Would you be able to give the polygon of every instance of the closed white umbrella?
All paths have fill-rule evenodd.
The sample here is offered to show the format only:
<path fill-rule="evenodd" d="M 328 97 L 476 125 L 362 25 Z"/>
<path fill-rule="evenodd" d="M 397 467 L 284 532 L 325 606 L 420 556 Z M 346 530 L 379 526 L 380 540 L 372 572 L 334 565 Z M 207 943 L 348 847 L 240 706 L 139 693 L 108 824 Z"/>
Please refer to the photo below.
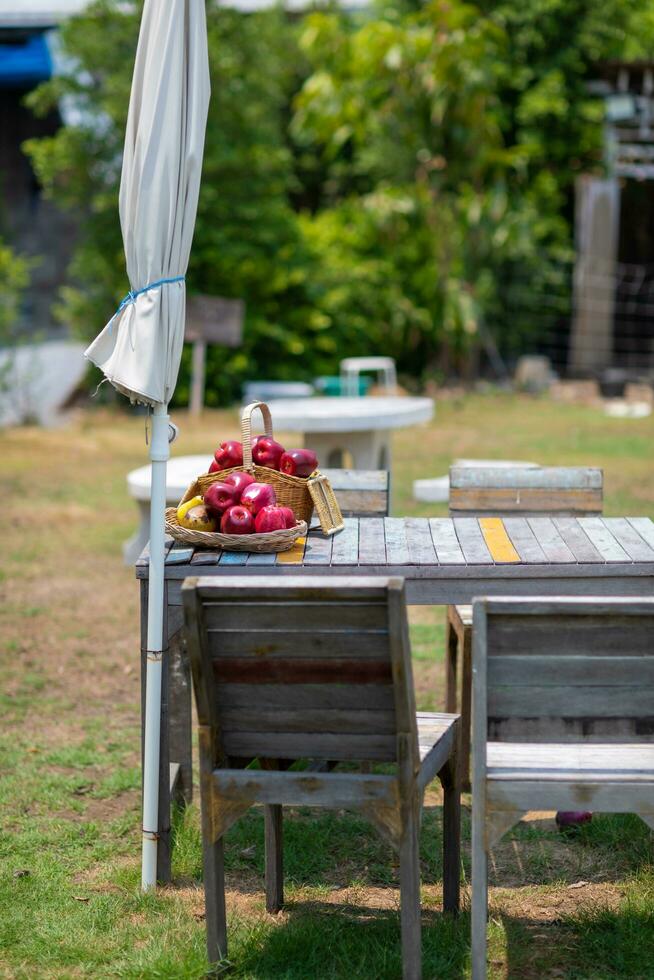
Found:
<path fill-rule="evenodd" d="M 161 682 L 163 635 L 164 526 L 166 462 L 169 457 L 169 420 L 166 408 L 175 388 L 184 336 L 186 273 L 196 216 L 210 87 L 204 0 L 145 0 L 137 49 L 126 130 L 119 205 L 121 226 L 131 289 L 110 321 L 86 351 L 86 356 L 101 369 L 112 384 L 131 399 L 154 407 L 150 456 L 152 467 L 149 591 L 147 641 L 148 648 L 144 759 L 142 888 L 149 889 L 156 883 Z"/>

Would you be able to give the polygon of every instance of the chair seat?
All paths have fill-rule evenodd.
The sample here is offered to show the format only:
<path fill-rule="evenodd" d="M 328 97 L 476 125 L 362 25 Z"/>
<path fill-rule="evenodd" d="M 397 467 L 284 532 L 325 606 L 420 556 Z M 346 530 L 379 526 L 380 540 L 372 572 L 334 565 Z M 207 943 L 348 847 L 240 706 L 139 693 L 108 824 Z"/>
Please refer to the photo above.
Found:
<path fill-rule="evenodd" d="M 449 757 L 456 739 L 460 716 L 455 714 L 424 712 L 417 712 L 416 716 L 421 767 L 419 782 L 423 788 L 437 775 Z"/>
<path fill-rule="evenodd" d="M 487 779 L 497 781 L 506 780 L 598 782 L 654 782 L 654 744 L 605 744 L 527 743 L 489 742 L 487 748 Z"/>

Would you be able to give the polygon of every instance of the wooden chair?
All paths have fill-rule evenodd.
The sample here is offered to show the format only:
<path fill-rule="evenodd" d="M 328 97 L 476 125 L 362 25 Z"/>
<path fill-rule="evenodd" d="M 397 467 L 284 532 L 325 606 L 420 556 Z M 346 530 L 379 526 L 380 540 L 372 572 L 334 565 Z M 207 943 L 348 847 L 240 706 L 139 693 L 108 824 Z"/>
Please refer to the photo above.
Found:
<path fill-rule="evenodd" d="M 254 803 L 265 804 L 266 907 L 277 912 L 283 904 L 282 849 L 282 805 L 308 805 L 355 809 L 364 814 L 399 853 L 404 980 L 421 976 L 419 830 L 422 799 L 427 784 L 438 775 L 444 787 L 444 910 L 459 910 L 459 847 L 458 716 L 419 713 L 415 709 L 403 579 L 327 577 L 274 579 L 256 576 L 242 577 L 185 579 L 182 591 L 189 653 L 192 665 L 199 726 L 200 774 L 208 955 L 212 964 L 227 956 L 222 837 L 227 829 Z M 397 764 L 393 776 L 343 772 L 287 771 L 294 761 L 307 758 L 343 762 L 365 759 Z M 260 759 L 261 771 L 245 768 L 253 759 Z"/>
<path fill-rule="evenodd" d="M 473 678 L 472 909 L 472 980 L 482 980 L 486 975 L 487 864 L 490 847 L 529 810 L 580 810 L 637 813 L 654 829 L 654 643 L 654 599 L 487 599 L 474 602 Z"/>
<path fill-rule="evenodd" d="M 389 516 L 389 492 L 390 474 L 388 470 L 326 469 L 322 471 L 330 481 L 341 510 L 343 517 L 376 516 Z"/>
<path fill-rule="evenodd" d="M 451 517 L 484 516 L 536 517 L 597 516 L 603 512 L 603 471 L 596 468 L 524 468 L 462 467 L 452 466 L 450 470 L 450 498 L 449 511 Z M 449 605 L 447 611 L 446 634 L 446 712 L 457 711 L 457 677 L 459 660 L 461 664 L 461 724 L 462 788 L 469 789 L 472 616 L 472 605 Z"/>

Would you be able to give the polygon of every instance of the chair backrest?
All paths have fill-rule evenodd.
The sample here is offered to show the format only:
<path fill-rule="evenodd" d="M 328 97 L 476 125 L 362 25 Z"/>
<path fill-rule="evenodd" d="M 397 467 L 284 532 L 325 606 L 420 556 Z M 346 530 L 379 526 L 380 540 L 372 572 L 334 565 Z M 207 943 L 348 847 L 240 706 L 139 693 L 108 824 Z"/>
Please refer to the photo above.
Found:
<path fill-rule="evenodd" d="M 389 508 L 389 487 L 390 473 L 386 470 L 325 469 L 321 471 L 327 476 L 333 489 L 343 517 L 374 516 L 388 516 Z"/>
<path fill-rule="evenodd" d="M 407 734 L 417 754 L 415 710 L 403 579 L 374 578 L 233 576 L 186 579 L 182 588 L 188 646 L 193 672 L 199 723 L 212 729 L 217 765 L 221 758 L 364 760 L 397 761 L 397 735 Z"/>
<path fill-rule="evenodd" d="M 598 468 L 554 467 L 532 468 L 466 467 L 452 466 L 450 470 L 450 490 L 449 507 L 451 516 L 466 516 L 472 514 L 483 516 L 500 516 L 508 514 L 578 516 L 596 516 L 603 512 L 603 471 Z"/>
<path fill-rule="evenodd" d="M 654 731 L 654 598 L 622 598 L 608 599 L 477 599 L 473 608 L 473 729 L 492 741 L 535 742 L 628 742 L 651 741 Z"/>

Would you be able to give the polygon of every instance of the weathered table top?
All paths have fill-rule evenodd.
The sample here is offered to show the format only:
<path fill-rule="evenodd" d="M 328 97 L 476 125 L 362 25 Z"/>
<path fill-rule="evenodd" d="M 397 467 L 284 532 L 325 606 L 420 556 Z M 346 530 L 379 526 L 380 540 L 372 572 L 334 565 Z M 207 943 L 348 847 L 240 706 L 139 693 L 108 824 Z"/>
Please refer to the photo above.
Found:
<path fill-rule="evenodd" d="M 654 594 L 654 524 L 649 518 L 550 518 L 546 517 L 464 518 L 370 518 L 347 518 L 345 530 L 329 538 L 313 530 L 289 551 L 276 554 L 207 551 L 169 542 L 165 569 L 170 603 L 178 604 L 180 581 L 190 575 L 225 574 L 392 574 L 406 577 L 409 602 L 418 603 L 469 602 L 473 596 L 487 594 L 586 594 L 643 595 Z M 137 561 L 136 572 L 139 579 L 148 577 L 148 559 L 146 553 Z"/>

